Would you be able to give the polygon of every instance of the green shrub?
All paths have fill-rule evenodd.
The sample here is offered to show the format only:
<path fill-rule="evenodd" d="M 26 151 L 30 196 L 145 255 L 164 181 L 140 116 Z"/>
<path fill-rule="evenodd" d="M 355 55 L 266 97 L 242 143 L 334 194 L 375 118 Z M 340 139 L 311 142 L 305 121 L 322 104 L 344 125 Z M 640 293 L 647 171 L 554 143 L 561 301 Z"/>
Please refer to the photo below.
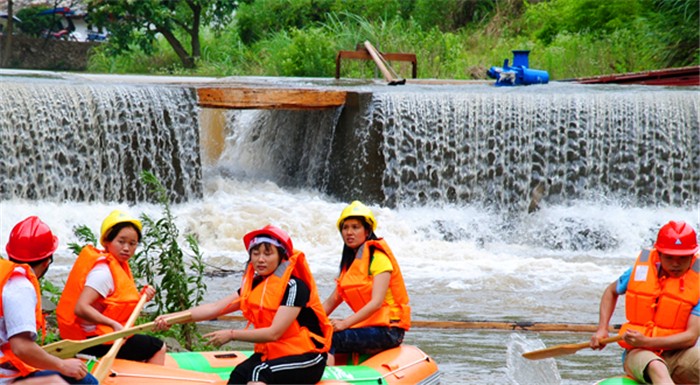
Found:
<path fill-rule="evenodd" d="M 316 22 L 322 21 L 330 10 L 334 0 L 257 0 L 251 3 L 241 3 L 236 14 L 238 33 L 244 44 L 251 44 L 272 34 L 279 31 L 298 29 L 311 26 Z"/>
<path fill-rule="evenodd" d="M 611 1 L 589 0 L 553 0 L 538 3 L 528 6 L 524 15 L 524 19 L 535 36 L 546 44 L 551 43 L 559 32 L 574 33 L 591 33 L 597 36 L 608 34 L 620 29 L 627 29 L 636 18 L 643 16 L 645 9 L 644 4 L 646 0 L 619 0 Z"/>
<path fill-rule="evenodd" d="M 172 213 L 167 191 L 157 178 L 151 172 L 145 171 L 141 174 L 142 181 L 149 186 L 150 190 L 162 206 L 164 217 L 160 219 L 155 219 L 143 214 L 141 218 L 144 224 L 143 245 L 142 251 L 133 258 L 132 265 L 134 269 L 133 273 L 136 278 L 143 278 L 157 289 L 154 299 L 157 314 L 162 314 L 183 311 L 195 306 L 202 302 L 206 288 L 204 280 L 204 267 L 203 258 L 196 240 L 192 235 L 185 236 L 186 241 L 192 253 L 190 265 L 185 264 L 185 252 L 179 244 L 179 231 L 174 222 L 175 218 Z M 174 326 L 171 330 L 180 338 L 184 340 L 186 349 L 191 349 L 198 344 L 200 337 L 197 331 L 196 326 L 193 322 Z"/>
<path fill-rule="evenodd" d="M 273 62 L 278 64 L 278 73 L 282 76 L 311 77 L 330 77 L 334 76 L 336 51 L 333 42 L 333 37 L 325 34 L 321 28 L 309 28 L 303 31 L 292 30 L 288 40 L 289 44 L 285 49 L 278 52 L 274 52 L 272 56 Z"/>
<path fill-rule="evenodd" d="M 15 25 L 24 33 L 30 36 L 37 37 L 41 37 L 44 31 L 59 31 L 63 28 L 58 15 L 38 15 L 42 12 L 53 8 L 46 5 L 37 5 L 23 8 L 16 12 L 15 16 L 19 18 L 22 22 Z"/>

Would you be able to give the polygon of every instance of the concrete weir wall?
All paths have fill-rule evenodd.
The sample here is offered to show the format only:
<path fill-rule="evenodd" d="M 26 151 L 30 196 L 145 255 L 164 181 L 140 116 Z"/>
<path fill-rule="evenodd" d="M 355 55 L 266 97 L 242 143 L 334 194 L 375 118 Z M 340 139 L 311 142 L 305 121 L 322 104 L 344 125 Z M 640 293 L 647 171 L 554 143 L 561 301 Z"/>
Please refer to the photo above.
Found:
<path fill-rule="evenodd" d="M 33 69 L 73 71 L 82 71 L 87 69 L 89 50 L 97 46 L 102 43 L 90 42 L 79 42 L 50 39 L 35 38 L 19 35 L 13 36 L 11 55 L 10 59 L 6 67 L 20 69 Z M 0 36 L 0 53 L 4 52 L 4 38 Z"/>

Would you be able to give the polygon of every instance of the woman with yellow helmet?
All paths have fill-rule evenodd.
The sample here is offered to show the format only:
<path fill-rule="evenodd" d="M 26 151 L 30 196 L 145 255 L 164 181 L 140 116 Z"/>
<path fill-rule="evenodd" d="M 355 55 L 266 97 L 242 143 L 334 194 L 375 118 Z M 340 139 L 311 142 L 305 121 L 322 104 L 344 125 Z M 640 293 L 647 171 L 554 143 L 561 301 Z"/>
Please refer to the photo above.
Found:
<path fill-rule="evenodd" d="M 155 290 L 149 286 L 144 287 L 140 293 L 136 286 L 128 261 L 134 255 L 142 236 L 142 223 L 121 210 L 114 210 L 104 220 L 101 227 L 100 242 L 104 251 L 88 244 L 83 248 L 71 270 L 56 310 L 58 324 L 61 338 L 66 339 L 82 340 L 122 329 L 139 301 L 141 293 L 145 293 L 149 301 L 155 296 Z M 162 340 L 151 336 L 137 334 L 127 339 L 117 354 L 117 358 L 163 365 L 165 361 L 166 346 Z M 85 349 L 81 353 L 102 357 L 109 351 L 111 345 L 105 344 Z"/>
<path fill-rule="evenodd" d="M 360 201 L 354 201 L 343 210 L 336 224 L 344 242 L 339 275 L 336 281 L 336 287 L 324 303 L 325 312 L 329 315 L 343 302 L 347 303 L 354 313 L 343 319 L 331 319 L 334 331 L 328 365 L 334 364 L 333 353 L 353 353 L 372 354 L 398 346 L 402 343 L 405 332 L 410 328 L 410 312 L 409 299 L 398 263 L 387 243 L 375 235 L 377 223 L 372 211 Z"/>

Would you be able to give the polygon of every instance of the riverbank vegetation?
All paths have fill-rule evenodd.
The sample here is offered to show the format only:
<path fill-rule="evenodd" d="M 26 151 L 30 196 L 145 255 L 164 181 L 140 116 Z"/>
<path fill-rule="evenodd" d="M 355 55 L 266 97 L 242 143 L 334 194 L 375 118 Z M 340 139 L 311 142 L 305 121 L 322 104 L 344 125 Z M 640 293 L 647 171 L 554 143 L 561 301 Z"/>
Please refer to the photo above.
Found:
<path fill-rule="evenodd" d="M 335 57 L 339 50 L 353 50 L 364 41 L 369 41 L 383 52 L 416 53 L 419 78 L 485 79 L 488 67 L 502 65 L 505 58 L 512 60 L 512 49 L 530 50 L 530 68 L 547 70 L 552 80 L 666 68 L 700 64 L 698 0 L 553 0 L 545 1 L 529 0 L 367 0 L 355 1 L 333 0 L 241 0 L 228 25 L 202 26 L 197 43 L 201 45 L 200 55 L 194 58 L 195 68 L 186 68 L 164 37 L 158 38 L 147 50 L 135 43 L 118 53 L 107 44 L 94 52 L 90 59 L 89 72 L 216 76 L 265 76 L 334 77 Z M 374 63 L 361 61 L 343 61 L 341 77 L 366 78 L 376 76 Z M 410 77 L 410 67 L 405 63 L 391 63 L 402 77 Z"/>

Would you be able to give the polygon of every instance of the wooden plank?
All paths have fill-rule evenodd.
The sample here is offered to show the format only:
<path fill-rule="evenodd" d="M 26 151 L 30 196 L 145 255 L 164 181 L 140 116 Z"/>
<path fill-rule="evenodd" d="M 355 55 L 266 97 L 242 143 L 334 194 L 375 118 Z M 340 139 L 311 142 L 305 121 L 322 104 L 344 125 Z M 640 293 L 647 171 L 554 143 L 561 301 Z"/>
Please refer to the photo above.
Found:
<path fill-rule="evenodd" d="M 637 84 L 669 86 L 696 86 L 700 85 L 700 66 L 692 66 L 688 67 L 672 68 L 659 70 L 607 75 L 603 75 L 592 77 L 575 79 L 578 83 L 585 84 L 613 83 L 622 84 Z"/>
<path fill-rule="evenodd" d="M 523 331 L 546 332 L 595 332 L 597 329 L 597 324 L 559 323 L 531 322 L 515 321 L 511 322 L 499 321 L 451 321 L 411 320 L 411 327 L 416 328 L 451 329 L 481 329 L 504 330 Z M 219 320 L 228 321 L 247 322 L 243 316 L 226 315 L 216 318 Z M 618 331 L 621 325 L 610 325 L 609 331 L 612 332 Z"/>
<path fill-rule="evenodd" d="M 304 89 L 264 88 L 249 88 L 245 87 L 233 88 L 224 88 L 218 87 L 212 88 L 202 87 L 197 90 L 200 107 L 212 108 L 255 109 L 294 109 L 307 110 L 331 108 L 336 108 L 344 105 L 347 91 Z"/>

